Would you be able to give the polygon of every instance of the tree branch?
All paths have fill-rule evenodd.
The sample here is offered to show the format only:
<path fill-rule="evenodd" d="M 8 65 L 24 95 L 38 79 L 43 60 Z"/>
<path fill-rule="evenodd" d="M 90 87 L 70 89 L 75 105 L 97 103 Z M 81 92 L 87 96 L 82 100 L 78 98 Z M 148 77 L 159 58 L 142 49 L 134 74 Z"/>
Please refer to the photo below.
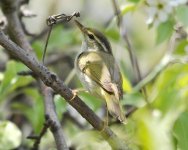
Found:
<path fill-rule="evenodd" d="M 135 92 L 136 91 L 138 91 L 144 87 L 153 80 L 167 67 L 171 64 L 178 63 L 186 63 L 188 62 L 188 58 L 187 56 L 183 57 L 176 57 L 176 55 L 173 55 L 173 51 L 174 53 L 176 43 L 180 36 L 181 37 L 186 38 L 186 36 L 184 36 L 185 33 L 181 30 L 183 29 L 181 27 L 179 31 L 178 29 L 172 36 L 169 42 L 167 50 L 165 54 L 157 66 L 143 79 L 134 87 Z M 180 34 L 184 34 L 182 35 Z"/>
<path fill-rule="evenodd" d="M 119 28 L 120 34 L 121 36 L 124 40 L 126 42 L 127 48 L 131 62 L 132 67 L 133 71 L 133 72 L 136 76 L 135 75 L 136 79 L 137 84 L 142 78 L 138 62 L 136 55 L 135 55 L 132 47 L 128 37 L 127 34 L 127 32 L 123 25 L 123 19 L 121 13 L 121 11 L 118 4 L 117 0 L 112 0 L 113 7 L 114 9 L 114 13 L 116 17 L 117 15 L 117 25 Z M 147 92 L 145 88 L 146 87 L 143 87 L 140 89 L 143 94 L 145 98 L 146 103 L 149 104 L 148 97 L 147 96 Z M 132 111 L 126 116 L 128 116 L 138 108 L 133 107 Z M 149 106 L 151 105 L 147 105 Z"/>
<path fill-rule="evenodd" d="M 24 52 L 26 52 L 26 55 L 33 57 L 33 59 L 36 59 L 36 57 L 34 53 L 33 52 L 32 48 L 25 35 L 23 28 L 23 26 L 18 15 L 20 7 L 21 4 L 19 0 L 11 1 L 13 0 L 4 0 L 2 3 L 2 8 L 3 12 L 7 18 L 8 22 L 8 30 L 10 38 L 14 40 L 18 45 L 24 49 Z M 55 122 L 57 125 L 57 130 L 52 130 L 52 132 L 54 136 L 56 144 L 58 149 L 60 148 L 62 150 L 67 150 L 68 148 L 64 139 L 63 133 L 61 129 L 60 128 L 60 123 L 58 124 L 57 116 L 56 118 L 54 113 L 53 117 L 55 117 L 52 119 L 56 119 Z M 43 129 L 38 139 L 35 141 L 34 146 L 34 147 L 38 147 L 40 140 L 47 129 L 47 127 L 48 123 L 47 122 L 45 127 L 44 125 L 44 131 Z M 46 96 L 45 99 L 47 99 L 44 103 L 46 107 L 49 106 L 45 103 L 51 98 L 50 96 L 48 100 Z M 10 52 L 9 53 L 11 55 L 15 55 Z M 17 58 L 16 55 L 15 58 Z M 44 84 L 43 87 L 45 87 Z M 47 107 L 46 109 L 48 109 Z M 35 76 L 35 73 L 34 74 Z M 54 111 L 55 113 L 55 110 Z M 61 139 L 58 139 L 59 138 Z"/>
<path fill-rule="evenodd" d="M 49 122 L 49 121 L 53 123 L 51 124 L 50 128 L 51 130 L 55 139 L 56 145 L 58 150 L 68 150 L 68 149 L 64 136 L 63 131 L 61 127 L 61 125 L 59 121 L 55 110 L 54 97 L 53 90 L 51 88 L 44 85 L 42 81 L 40 84 L 40 85 L 42 92 L 44 96 L 45 111 L 46 121 Z"/>
<path fill-rule="evenodd" d="M 0 3 L 2 3 L 2 10 L 7 19 L 8 23 L 8 32 L 11 39 L 17 44 L 24 49 L 29 52 L 30 51 L 31 53 L 32 49 L 32 48 L 30 44 L 25 36 L 24 32 L 22 28 L 22 25 L 19 19 L 18 13 L 19 5 L 20 5 L 18 0 L 13 0 L 15 1 L 9 0 L 4 0 Z"/>
<path fill-rule="evenodd" d="M 133 70 L 136 75 L 136 78 L 137 82 L 141 80 L 142 77 L 141 76 L 140 70 L 137 59 L 135 55 L 132 47 L 128 37 L 127 34 L 126 30 L 123 26 L 123 21 L 122 23 L 123 19 L 121 13 L 121 11 L 118 4 L 117 0 L 112 0 L 113 7 L 114 9 L 114 13 L 116 17 L 117 15 L 117 26 L 119 27 L 120 33 L 122 37 L 125 41 L 127 45 L 127 48 L 130 58 Z"/>
<path fill-rule="evenodd" d="M 74 100 L 69 101 L 74 95 L 70 89 L 54 74 L 50 72 L 47 68 L 40 63 L 38 61 L 35 57 L 14 43 L 1 31 L 0 32 L 0 45 L 1 45 L 16 58 L 18 59 L 35 73 L 44 83 L 45 84 L 50 87 L 57 93 L 58 93 L 72 106 L 96 129 L 103 132 L 101 132 L 103 137 L 108 141 L 112 148 L 117 149 L 125 149 L 125 150 L 129 149 L 127 145 L 115 135 L 115 134 L 109 127 L 105 126 L 104 127 L 104 123 L 77 95 L 74 99 Z"/>

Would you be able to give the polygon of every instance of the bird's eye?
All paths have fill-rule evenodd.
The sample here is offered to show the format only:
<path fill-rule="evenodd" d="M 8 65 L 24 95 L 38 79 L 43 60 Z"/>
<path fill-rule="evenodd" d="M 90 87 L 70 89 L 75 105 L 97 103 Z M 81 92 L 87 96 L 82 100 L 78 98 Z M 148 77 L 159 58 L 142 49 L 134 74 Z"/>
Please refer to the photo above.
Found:
<path fill-rule="evenodd" d="M 92 40 L 94 40 L 94 35 L 92 34 L 88 34 L 88 37 Z"/>

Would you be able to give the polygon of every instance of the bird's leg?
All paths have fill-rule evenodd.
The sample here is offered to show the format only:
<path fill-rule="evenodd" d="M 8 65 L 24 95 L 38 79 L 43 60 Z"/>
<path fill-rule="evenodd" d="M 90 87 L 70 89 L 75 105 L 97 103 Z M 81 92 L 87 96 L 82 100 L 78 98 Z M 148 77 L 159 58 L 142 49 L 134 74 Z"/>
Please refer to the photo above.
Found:
<path fill-rule="evenodd" d="M 86 89 L 82 88 L 77 88 L 79 89 L 74 89 L 72 90 L 73 96 L 70 100 L 71 101 L 75 99 L 75 97 L 79 94 L 77 93 L 84 92 L 88 92 Z"/>
<path fill-rule="evenodd" d="M 108 113 L 107 104 L 105 108 L 106 108 L 105 118 L 104 121 L 104 125 L 102 129 L 102 130 L 99 131 L 101 132 L 105 131 L 104 130 L 108 125 L 108 116 L 109 118 Z"/>
<path fill-rule="evenodd" d="M 105 108 L 106 108 L 106 114 L 104 115 L 106 115 L 104 123 L 105 123 L 104 126 L 108 126 L 108 120 L 109 122 L 108 118 L 109 117 L 108 114 L 107 104 Z"/>

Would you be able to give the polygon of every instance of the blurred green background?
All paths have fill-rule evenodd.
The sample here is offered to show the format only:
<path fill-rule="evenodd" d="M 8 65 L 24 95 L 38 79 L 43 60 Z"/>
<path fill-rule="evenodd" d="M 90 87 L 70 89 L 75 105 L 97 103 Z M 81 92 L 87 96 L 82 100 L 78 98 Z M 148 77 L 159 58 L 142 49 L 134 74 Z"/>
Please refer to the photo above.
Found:
<path fill-rule="evenodd" d="M 138 61 L 143 79 L 151 75 L 156 73 L 156 69 L 161 71 L 146 85 L 148 101 L 150 105 L 146 104 L 144 96 L 135 87 L 137 83 L 130 60 L 125 41 L 120 35 L 114 16 L 112 2 L 108 0 L 39 0 L 33 0 L 25 7 L 37 15 L 35 18 L 25 18 L 24 22 L 28 31 L 33 34 L 37 35 L 47 28 L 46 23 L 46 18 L 51 15 L 63 13 L 70 14 L 75 11 L 79 11 L 82 17 L 78 18 L 85 26 L 96 28 L 104 33 L 111 43 L 114 56 L 120 66 L 124 82 L 123 86 L 124 92 L 124 97 L 121 103 L 127 112 L 131 106 L 139 108 L 129 116 L 126 125 L 120 124 L 116 122 L 111 118 L 109 124 L 111 129 L 121 138 L 134 150 L 188 150 L 188 68 L 187 61 L 184 63 L 171 63 L 165 68 L 163 60 L 172 43 L 169 42 L 173 34 L 175 25 L 179 23 L 187 34 L 188 28 L 188 24 L 186 21 L 188 17 L 188 6 L 184 4 L 173 7 L 173 12 L 169 15 L 167 20 L 156 26 L 154 25 L 149 26 L 146 22 L 148 15 L 145 10 L 149 7 L 147 1 L 141 0 L 118 1 L 123 13 L 123 22 L 133 49 Z M 34 142 L 25 138 L 32 133 L 37 134 L 41 131 L 44 121 L 44 114 L 43 97 L 39 91 L 37 85 L 36 80 L 31 77 L 25 77 L 17 75 L 18 72 L 28 70 L 24 65 L 17 61 L 10 59 L 7 53 L 1 47 L 0 54 L 0 150 L 11 149 L 30 149 Z M 58 25 L 54 27 L 51 35 L 45 60 L 47 67 L 65 81 L 69 87 L 73 89 L 83 87 L 75 74 L 71 75 L 74 67 L 74 60 L 81 47 L 82 36 L 80 32 L 76 27 L 73 21 L 63 25 Z M 58 116 L 62 123 L 62 127 L 65 133 L 66 140 L 69 147 L 79 150 L 109 150 L 111 149 L 107 142 L 70 106 L 58 95 L 55 96 L 56 109 Z M 85 92 L 79 94 L 86 104 L 92 108 L 103 120 L 105 117 L 105 103 Z M 169 57 L 187 60 L 188 44 L 187 36 L 178 40 L 174 45 L 174 52 Z M 39 60 L 41 60 L 46 39 L 46 34 L 40 38 L 28 37 L 28 40 L 32 41 L 32 45 Z M 51 133 L 47 132 L 40 145 L 41 150 L 51 149 L 56 149 L 54 140 Z"/>

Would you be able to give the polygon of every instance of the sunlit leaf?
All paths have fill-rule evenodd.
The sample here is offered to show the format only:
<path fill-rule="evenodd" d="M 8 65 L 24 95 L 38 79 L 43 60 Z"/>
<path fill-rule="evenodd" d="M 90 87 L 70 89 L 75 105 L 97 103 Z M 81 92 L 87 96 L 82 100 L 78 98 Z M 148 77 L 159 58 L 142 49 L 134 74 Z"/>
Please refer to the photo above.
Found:
<path fill-rule="evenodd" d="M 0 82 L 3 80 L 4 76 L 4 74 L 0 72 Z"/>
<path fill-rule="evenodd" d="M 98 132 L 96 131 L 83 131 L 85 132 L 81 131 L 83 132 L 78 133 L 74 138 L 72 142 L 74 146 L 75 144 L 77 148 L 77 149 L 84 150 L 111 150 L 111 148 L 108 143 L 104 140 L 102 138 Z"/>
<path fill-rule="evenodd" d="M 174 126 L 174 135 L 177 140 L 177 144 L 178 150 L 188 150 L 188 141 L 187 143 L 188 137 L 188 127 L 187 129 L 188 125 L 188 112 L 185 112 L 182 114 L 181 115 L 176 122 Z"/>
<path fill-rule="evenodd" d="M 168 68 L 161 74 L 157 80 L 153 90 L 153 92 L 155 96 L 154 105 L 158 108 L 164 113 L 166 113 L 169 111 L 176 109 L 176 112 L 180 111 L 179 114 L 182 110 L 182 106 L 183 106 L 185 110 L 185 105 L 188 98 L 188 89 L 188 74 L 187 76 L 188 69 L 188 65 L 177 64 Z"/>
<path fill-rule="evenodd" d="M 164 150 L 174 150 L 174 146 L 172 134 L 168 134 L 172 132 L 174 123 L 183 111 L 187 110 L 188 96 L 188 74 L 187 76 L 188 69 L 188 65 L 179 64 L 175 64 L 170 66 L 161 73 L 153 85 L 153 88 L 149 94 L 149 97 L 153 98 L 153 102 L 151 103 L 151 107 L 147 106 L 140 108 L 133 114 L 133 118 L 138 128 L 136 136 L 138 138 L 139 144 L 142 150 L 159 150 L 157 149 Z"/>
<path fill-rule="evenodd" d="M 121 14 L 124 15 L 129 12 L 134 10 L 136 6 L 135 4 L 125 4 L 127 5 L 122 5 L 121 8 Z"/>
<path fill-rule="evenodd" d="M 137 135 L 136 133 L 139 142 L 138 144 L 141 149 L 142 150 L 174 150 L 174 149 L 171 136 L 169 133 L 171 129 L 168 121 L 166 121 L 166 118 L 162 119 L 159 110 L 151 110 L 146 107 L 143 108 L 138 110 L 134 115 L 134 117 L 133 117 L 137 124 L 137 131 L 136 129 Z"/>
<path fill-rule="evenodd" d="M 110 126 L 110 127 L 120 139 L 123 139 L 123 142 L 124 140 L 126 144 L 129 145 L 130 149 L 133 150 L 139 150 L 137 146 L 135 140 L 136 142 L 136 137 L 135 137 L 137 129 L 137 127 L 135 123 L 136 122 L 128 118 L 127 119 L 127 123 L 125 124 L 114 124 Z"/>
<path fill-rule="evenodd" d="M 41 150 L 57 150 L 56 144 L 55 144 L 53 135 L 50 130 L 47 130 L 47 131 L 41 140 L 40 145 L 39 145 Z"/>
<path fill-rule="evenodd" d="M 180 55 L 186 55 L 187 51 L 186 52 L 186 48 L 188 45 L 188 41 L 186 40 L 181 41 L 179 44 L 178 44 L 174 53 Z"/>
<path fill-rule="evenodd" d="M 130 82 L 125 76 L 126 75 L 122 74 L 123 82 L 123 91 L 127 92 L 131 92 L 132 90 L 132 86 Z"/>
<path fill-rule="evenodd" d="M 0 121 L 0 149 L 3 150 L 7 150 L 17 148 L 21 143 L 22 136 L 21 132 L 17 126 L 13 123 L 9 121 Z"/>
<path fill-rule="evenodd" d="M 128 1 L 136 3 L 140 2 L 140 0 L 128 0 Z"/>

